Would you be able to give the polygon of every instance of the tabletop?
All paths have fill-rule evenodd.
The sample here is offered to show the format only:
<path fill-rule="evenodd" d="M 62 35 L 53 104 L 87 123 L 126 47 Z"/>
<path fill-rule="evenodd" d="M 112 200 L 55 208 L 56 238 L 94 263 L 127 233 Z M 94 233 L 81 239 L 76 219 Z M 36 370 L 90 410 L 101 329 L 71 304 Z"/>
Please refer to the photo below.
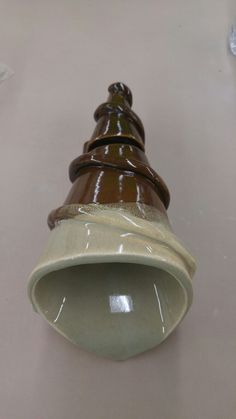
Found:
<path fill-rule="evenodd" d="M 235 257 L 236 241 L 236 140 L 236 57 L 229 51 L 228 38 L 232 25 L 236 20 L 236 5 L 234 0 L 201 0 L 117 1 L 47 0 L 35 1 L 1 0 L 0 33 L 0 125 L 1 252 L 0 342 L 0 418 L 5 419 L 155 419 L 236 419 L 236 303 Z M 106 97 L 107 86 L 114 81 L 122 81 L 130 87 L 134 96 L 133 108 L 143 121 L 146 132 L 146 153 L 153 168 L 164 178 L 171 192 L 171 204 L 168 212 L 174 230 L 197 260 L 197 272 L 193 280 L 194 302 L 188 315 L 177 329 L 165 342 L 155 349 L 123 362 L 118 362 L 96 357 L 69 343 L 48 326 L 32 309 L 26 291 L 28 277 L 40 254 L 49 234 L 46 222 L 48 212 L 62 204 L 69 189 L 68 164 L 81 153 L 84 141 L 88 140 L 94 128 L 93 112 Z"/>

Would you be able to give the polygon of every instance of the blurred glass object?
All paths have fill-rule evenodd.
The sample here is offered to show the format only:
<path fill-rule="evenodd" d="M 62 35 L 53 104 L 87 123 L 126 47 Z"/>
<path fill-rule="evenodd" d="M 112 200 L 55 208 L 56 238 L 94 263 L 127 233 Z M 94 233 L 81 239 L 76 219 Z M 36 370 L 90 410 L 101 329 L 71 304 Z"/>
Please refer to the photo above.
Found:
<path fill-rule="evenodd" d="M 236 55 L 236 24 L 232 25 L 232 26 L 229 38 L 229 46 L 230 50 L 235 57 Z"/>
<path fill-rule="evenodd" d="M 0 83 L 11 77 L 14 73 L 14 71 L 9 67 L 5 64 L 4 63 L 0 63 Z"/>

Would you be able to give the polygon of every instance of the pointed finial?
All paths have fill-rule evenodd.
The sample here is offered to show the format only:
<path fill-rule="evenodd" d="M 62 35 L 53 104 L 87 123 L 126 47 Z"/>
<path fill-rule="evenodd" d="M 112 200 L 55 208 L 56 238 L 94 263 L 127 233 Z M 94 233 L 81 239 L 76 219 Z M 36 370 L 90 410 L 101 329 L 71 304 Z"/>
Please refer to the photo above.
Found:
<path fill-rule="evenodd" d="M 108 101 L 114 101 L 114 98 L 117 96 L 122 98 L 126 101 L 127 101 L 130 107 L 132 107 L 132 102 L 133 102 L 132 98 L 132 94 L 131 91 L 128 86 L 121 82 L 115 82 L 108 87 L 108 91 L 110 94 L 108 98 Z"/>
<path fill-rule="evenodd" d="M 144 151 L 145 135 L 143 125 L 140 119 L 131 109 L 132 103 L 132 94 L 129 88 L 123 82 L 117 82 L 110 85 L 108 89 L 109 95 L 107 101 L 99 106 L 94 113 L 94 117 L 97 124 L 91 139 L 84 144 L 84 152 L 90 151 L 93 148 L 107 144 L 116 143 L 121 143 L 135 145 Z"/>

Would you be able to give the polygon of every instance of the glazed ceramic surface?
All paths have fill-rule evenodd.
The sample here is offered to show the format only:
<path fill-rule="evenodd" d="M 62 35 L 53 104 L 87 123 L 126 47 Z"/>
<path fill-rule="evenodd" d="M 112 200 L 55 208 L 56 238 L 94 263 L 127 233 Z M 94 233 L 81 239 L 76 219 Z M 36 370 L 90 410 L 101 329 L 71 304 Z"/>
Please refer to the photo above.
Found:
<path fill-rule="evenodd" d="M 151 167 L 145 154 L 145 134 L 141 119 L 131 110 L 132 102 L 132 92 L 123 82 L 116 82 L 108 87 L 109 95 L 107 101 L 97 108 L 94 115 L 97 124 L 91 139 L 84 144 L 83 154 L 72 161 L 69 170 L 69 176 L 73 185 L 63 205 L 51 211 L 48 217 L 48 225 L 52 230 L 47 247 L 39 263 L 31 275 L 29 287 L 29 296 L 35 309 L 61 334 L 72 342 L 96 354 L 119 360 L 124 360 L 152 348 L 160 343 L 175 329 L 186 313 L 192 303 L 192 290 L 191 279 L 195 270 L 195 263 L 192 257 L 179 242 L 171 230 L 166 212 L 170 199 L 168 188 L 162 179 Z"/>
<path fill-rule="evenodd" d="M 123 360 L 156 346 L 170 334 L 185 315 L 192 301 L 192 291 L 191 278 L 195 269 L 195 263 L 191 256 L 179 242 L 171 230 L 167 217 L 154 208 L 139 204 L 128 203 L 123 205 L 73 205 L 63 208 L 69 218 L 59 221 L 53 230 L 44 254 L 31 276 L 29 292 L 34 306 L 57 331 L 74 343 L 97 354 L 119 360 Z"/>

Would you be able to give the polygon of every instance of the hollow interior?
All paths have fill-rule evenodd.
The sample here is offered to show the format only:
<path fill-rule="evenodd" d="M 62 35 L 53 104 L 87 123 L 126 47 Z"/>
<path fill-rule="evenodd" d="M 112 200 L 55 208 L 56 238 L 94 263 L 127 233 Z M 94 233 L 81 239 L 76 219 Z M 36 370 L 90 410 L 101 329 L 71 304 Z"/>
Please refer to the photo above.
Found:
<path fill-rule="evenodd" d="M 101 263 L 74 266 L 51 272 L 36 283 L 34 291 L 34 299 L 38 309 L 53 327 L 71 341 L 90 351 L 116 359 L 125 359 L 151 348 L 160 343 L 178 323 L 181 319 L 186 307 L 186 293 L 176 278 L 167 272 L 150 266 L 127 263 Z"/>

